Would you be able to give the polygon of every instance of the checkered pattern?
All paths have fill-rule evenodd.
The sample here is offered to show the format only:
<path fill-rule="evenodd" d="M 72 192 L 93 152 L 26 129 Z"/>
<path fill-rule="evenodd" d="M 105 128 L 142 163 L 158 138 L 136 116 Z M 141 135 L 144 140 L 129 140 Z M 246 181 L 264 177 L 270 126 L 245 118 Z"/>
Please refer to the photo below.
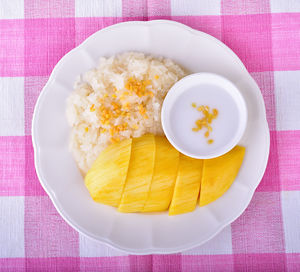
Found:
<path fill-rule="evenodd" d="M 300 271 L 300 0 L 294 0 L 143 0 L 0 0 L 0 271 L 192 271 Z M 246 211 L 238 219 L 205 245 L 179 254 L 138 256 L 130 255 L 99 244 L 77 233 L 63 221 L 40 185 L 34 169 L 33 152 L 30 129 L 33 110 L 37 98 L 53 68 L 60 58 L 94 32 L 107 26 L 127 20 L 148 20 L 152 19 L 168 19 L 177 21 L 212 35 L 221 40 L 236 52 L 260 87 L 266 104 L 267 116 L 271 132 L 271 144 L 270 157 L 265 175 Z"/>

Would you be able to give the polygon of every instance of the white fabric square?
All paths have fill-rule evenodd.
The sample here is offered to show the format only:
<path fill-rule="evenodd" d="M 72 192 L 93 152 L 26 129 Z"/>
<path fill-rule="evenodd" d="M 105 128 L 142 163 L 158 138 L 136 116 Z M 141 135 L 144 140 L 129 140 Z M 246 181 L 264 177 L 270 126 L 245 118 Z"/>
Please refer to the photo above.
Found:
<path fill-rule="evenodd" d="M 300 75 L 300 71 L 275 71 L 274 74 L 275 94 L 276 106 L 276 124 L 277 130 L 299 130 L 300 128 Z"/>
<path fill-rule="evenodd" d="M 12 197 L 1 196 L 0 199 L 0 258 L 8 258 L 25 257 L 24 242 L 24 197 L 20 196 Z"/>
<path fill-rule="evenodd" d="M 203 245 L 192 249 L 187 251 L 182 252 L 183 255 L 209 255 L 228 254 L 232 254 L 232 243 L 231 230 L 231 226 L 229 225 L 213 238 Z"/>
<path fill-rule="evenodd" d="M 1 0 L 0 3 L 0 19 L 23 19 L 24 17 L 24 0 Z"/>
<path fill-rule="evenodd" d="M 199 15 L 220 15 L 221 13 L 221 0 L 183 0 L 185 1 L 179 0 L 171 0 L 171 14 L 175 16 L 192 15 L 196 16 Z"/>
<path fill-rule="evenodd" d="M 300 1 L 298 0 L 270 0 L 271 12 L 274 13 L 295 12 L 300 12 Z"/>
<path fill-rule="evenodd" d="M 1 95 L 0 104 L 0 136 L 24 136 L 24 77 L 0 77 L 0 97 Z"/>
<path fill-rule="evenodd" d="M 105 257 L 124 256 L 128 256 L 128 254 L 124 252 L 117 250 L 105 245 L 92 240 L 80 234 L 79 236 L 80 250 L 80 257 Z"/>
<path fill-rule="evenodd" d="M 283 222 L 285 237 L 285 249 L 287 253 L 300 253 L 300 191 L 281 191 L 282 203 L 282 210 Z"/>
<path fill-rule="evenodd" d="M 102 1 L 96 0 L 75 0 L 75 16 L 78 17 L 121 17 L 122 15 L 122 0 L 100 0 Z"/>

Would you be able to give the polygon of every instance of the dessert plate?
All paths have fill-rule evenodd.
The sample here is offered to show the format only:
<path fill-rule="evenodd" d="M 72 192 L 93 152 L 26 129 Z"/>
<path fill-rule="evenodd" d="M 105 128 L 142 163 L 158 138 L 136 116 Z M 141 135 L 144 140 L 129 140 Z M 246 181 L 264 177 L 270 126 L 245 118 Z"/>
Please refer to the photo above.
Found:
<path fill-rule="evenodd" d="M 170 21 L 160 20 L 147 22 L 129 22 L 117 24 L 94 33 L 80 45 L 64 56 L 56 65 L 46 85 L 40 95 L 35 107 L 32 125 L 32 137 L 34 149 L 35 165 L 38 177 L 43 187 L 50 197 L 59 214 L 75 229 L 81 233 L 93 239 L 114 247 L 134 254 L 173 253 L 189 249 L 205 243 L 242 214 L 248 205 L 264 173 L 268 158 L 270 140 L 263 97 L 256 83 L 252 78 L 239 58 L 224 44 L 210 35 L 194 30 L 182 24 Z M 83 179 L 68 148 L 70 128 L 65 117 L 66 99 L 73 90 L 73 85 L 77 76 L 97 65 L 98 59 L 102 56 L 109 56 L 125 51 L 137 51 L 170 58 L 193 73 L 200 72 L 215 73 L 227 78 L 237 86 L 246 102 L 248 113 L 248 122 L 244 135 L 239 143 L 247 148 L 243 164 L 235 181 L 229 190 L 220 198 L 214 202 L 204 207 L 197 207 L 194 212 L 171 217 L 167 213 L 145 214 L 121 214 L 114 208 L 97 203 L 93 201 L 84 185 Z"/>

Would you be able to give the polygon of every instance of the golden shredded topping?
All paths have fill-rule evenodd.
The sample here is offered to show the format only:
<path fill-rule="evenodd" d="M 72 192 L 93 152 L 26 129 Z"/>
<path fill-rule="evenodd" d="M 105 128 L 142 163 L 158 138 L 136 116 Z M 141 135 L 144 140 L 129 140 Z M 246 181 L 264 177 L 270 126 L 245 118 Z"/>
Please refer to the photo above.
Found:
<path fill-rule="evenodd" d="M 152 99 L 154 96 L 154 94 L 150 87 L 152 85 L 152 81 L 148 79 L 141 80 L 133 77 L 131 77 L 126 80 L 125 85 L 125 89 L 118 90 L 116 87 L 112 86 L 112 92 L 110 95 L 106 93 L 99 100 L 100 106 L 96 108 L 95 104 L 93 104 L 89 107 L 90 112 L 94 112 L 99 115 L 100 122 L 105 128 L 100 128 L 100 133 L 104 133 L 108 132 L 111 136 L 111 142 L 114 143 L 120 141 L 120 133 L 128 128 L 127 118 L 131 118 L 135 114 L 140 114 L 144 119 L 148 119 L 146 104 L 142 103 L 136 107 L 135 103 L 131 103 L 127 99 L 131 96 L 145 97 L 147 99 Z M 122 117 L 121 124 L 117 125 L 116 126 L 114 122 L 118 117 Z M 139 129 L 139 126 L 136 124 L 130 127 L 135 130 Z M 157 79 L 160 77 L 156 74 L 153 78 Z M 87 126 L 84 131 L 88 132 L 89 128 Z"/>
<path fill-rule="evenodd" d="M 206 105 L 201 105 L 197 107 L 196 103 L 192 103 L 192 107 L 197 109 L 200 113 L 201 112 L 203 117 L 201 119 L 197 119 L 195 122 L 195 124 L 196 126 L 192 128 L 192 131 L 197 132 L 203 129 L 204 127 L 206 130 L 205 134 L 204 132 L 204 137 L 207 138 L 209 137 L 211 132 L 212 132 L 212 126 L 210 125 L 214 119 L 216 119 L 219 113 L 217 109 L 215 109 L 215 108 L 210 111 L 210 107 Z M 212 139 L 208 139 L 206 143 L 211 144 L 215 141 Z"/>
<path fill-rule="evenodd" d="M 93 112 L 95 111 L 95 105 L 93 103 L 91 107 L 90 106 L 90 111 Z"/>
<path fill-rule="evenodd" d="M 131 93 L 135 93 L 137 96 L 141 97 L 147 95 L 149 95 L 147 90 L 147 86 L 151 85 L 152 82 L 149 80 L 139 80 L 132 77 L 130 77 L 125 84 L 125 88 L 131 92 Z"/>

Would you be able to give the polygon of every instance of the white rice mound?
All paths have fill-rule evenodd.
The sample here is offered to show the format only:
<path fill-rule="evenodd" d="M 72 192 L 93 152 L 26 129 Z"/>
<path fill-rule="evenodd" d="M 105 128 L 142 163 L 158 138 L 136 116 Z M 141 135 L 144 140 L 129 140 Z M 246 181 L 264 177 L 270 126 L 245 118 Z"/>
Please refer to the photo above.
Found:
<path fill-rule="evenodd" d="M 83 175 L 85 175 L 101 151 L 109 145 L 112 141 L 112 136 L 110 132 L 111 127 L 126 123 L 128 124 L 126 129 L 113 136 L 120 140 L 132 137 L 139 137 L 147 133 L 158 135 L 163 133 L 160 119 L 161 107 L 165 96 L 174 83 L 186 75 L 186 72 L 178 65 L 171 60 L 135 52 L 127 52 L 107 58 L 101 57 L 98 67 L 88 71 L 79 77 L 74 86 L 74 90 L 68 98 L 66 111 L 68 123 L 71 127 L 70 145 L 70 149 Z M 122 106 L 130 104 L 130 108 L 127 115 L 111 119 L 109 124 L 103 124 L 101 121 L 101 114 L 100 107 L 104 106 L 113 110 L 111 103 L 117 103 Z M 147 87 L 147 91 L 152 92 L 152 95 L 139 96 L 132 92 L 128 96 L 123 94 L 129 91 L 125 86 L 129 78 L 151 82 Z M 140 113 L 139 108 L 141 104 L 145 106 L 147 119 Z"/>

